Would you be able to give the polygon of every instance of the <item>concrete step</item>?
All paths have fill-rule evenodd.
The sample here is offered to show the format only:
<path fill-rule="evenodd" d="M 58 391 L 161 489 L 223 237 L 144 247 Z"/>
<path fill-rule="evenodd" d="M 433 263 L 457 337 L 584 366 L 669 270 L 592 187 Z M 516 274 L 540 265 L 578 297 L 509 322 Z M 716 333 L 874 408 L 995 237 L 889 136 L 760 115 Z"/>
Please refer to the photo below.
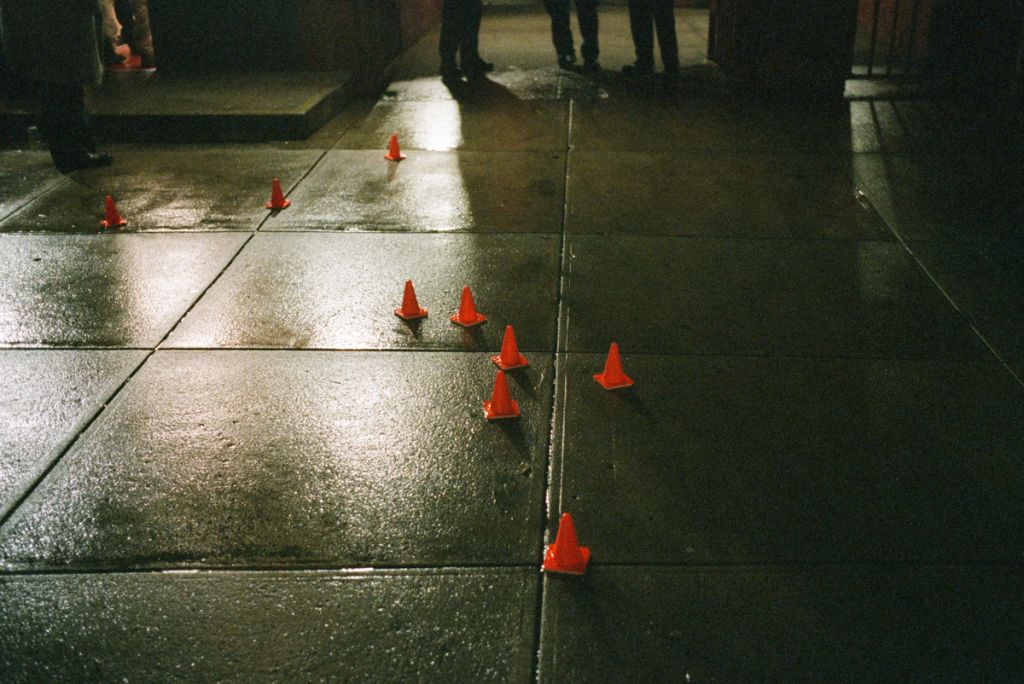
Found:
<path fill-rule="evenodd" d="M 182 142 L 250 142 L 304 139 L 333 117 L 352 96 L 356 88 L 350 73 L 295 71 L 204 73 L 166 75 L 158 71 L 125 71 L 109 73 L 103 84 L 90 95 L 90 106 L 96 132 L 102 139 L 112 141 Z M 28 138 L 27 128 L 35 121 L 34 106 L 29 100 L 0 102 L 0 139 L 16 142 Z"/>

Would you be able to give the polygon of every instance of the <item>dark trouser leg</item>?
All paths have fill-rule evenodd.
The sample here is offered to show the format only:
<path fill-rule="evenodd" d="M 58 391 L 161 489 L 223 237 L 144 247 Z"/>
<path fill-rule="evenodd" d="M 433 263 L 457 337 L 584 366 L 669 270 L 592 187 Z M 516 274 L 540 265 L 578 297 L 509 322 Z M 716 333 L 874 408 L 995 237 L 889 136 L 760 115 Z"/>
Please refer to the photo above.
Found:
<path fill-rule="evenodd" d="M 649 70 L 653 67 L 653 35 L 652 16 L 650 4 L 651 0 L 629 0 L 628 7 L 631 33 L 635 46 L 637 60 L 636 64 L 638 69 Z"/>
<path fill-rule="evenodd" d="M 59 158 L 76 152 L 87 151 L 94 147 L 89 129 L 89 119 L 85 108 L 83 86 L 78 83 L 38 83 L 37 87 L 41 108 L 39 124 L 42 133 L 48 144 L 52 156 L 56 162 Z"/>
<path fill-rule="evenodd" d="M 571 0 L 545 0 L 545 6 L 551 18 L 552 41 L 558 56 L 575 56 L 574 43 L 570 25 L 569 4 Z"/>
<path fill-rule="evenodd" d="M 464 0 L 465 5 L 463 38 L 460 51 L 460 57 L 463 64 L 480 59 L 479 52 L 479 35 L 482 19 L 482 0 Z"/>
<path fill-rule="evenodd" d="M 465 28 L 465 0 L 444 0 L 442 11 L 442 22 L 439 45 L 440 58 L 442 70 L 456 67 L 456 54 L 463 41 L 463 35 Z"/>
<path fill-rule="evenodd" d="M 585 63 L 596 63 L 599 55 L 598 28 L 598 0 L 576 0 L 576 11 L 582 37 L 581 53 Z"/>
<path fill-rule="evenodd" d="M 661 56 L 665 71 L 669 73 L 679 72 L 679 58 L 674 16 L 674 0 L 654 0 L 655 4 L 654 13 L 654 22 L 656 27 Z"/>

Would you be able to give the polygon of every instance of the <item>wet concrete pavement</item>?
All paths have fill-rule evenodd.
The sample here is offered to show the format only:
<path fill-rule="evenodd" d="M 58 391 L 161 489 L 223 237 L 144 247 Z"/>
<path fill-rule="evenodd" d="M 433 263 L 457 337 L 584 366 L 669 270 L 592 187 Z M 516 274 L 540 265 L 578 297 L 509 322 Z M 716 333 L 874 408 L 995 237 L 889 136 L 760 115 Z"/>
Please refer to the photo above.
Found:
<path fill-rule="evenodd" d="M 703 58 L 707 13 L 678 11 L 685 79 L 675 89 L 630 86 L 613 72 L 632 60 L 624 11 L 602 9 L 605 72 L 592 80 L 556 69 L 545 16 L 534 9 L 488 13 L 482 51 L 499 66 L 489 82 L 456 98 L 435 77 L 436 32 L 409 50 L 381 98 L 354 104 L 307 142 L 225 146 L 122 146 L 114 167 L 63 178 L 36 152 L 0 151 L 0 454 L 0 679 L 7 681 L 696 681 L 1006 681 L 1024 678 L 1024 532 L 1024 334 L 1024 275 L 1020 266 L 1019 165 L 933 104 L 852 101 L 826 110 L 738 94 Z M 522 419 L 492 424 L 482 418 L 496 372 L 490 361 L 509 322 L 532 365 L 509 374 Z M 539 575 L 540 560 L 562 511 L 570 511 L 594 558 L 588 575 L 575 581 Z M 634 389 L 609 394 L 592 380 L 611 341 L 619 341 Z M 448 321 L 467 283 L 488 323 L 467 331 Z M 411 278 L 429 318 L 407 324 L 392 314 Z M 113 235 L 98 227 L 105 193 L 116 193 L 130 225 Z M 275 214 L 264 209 L 272 177 L 280 178 L 294 205 Z M 382 159 L 389 133 L 396 131 L 409 158 L 399 165 Z"/>

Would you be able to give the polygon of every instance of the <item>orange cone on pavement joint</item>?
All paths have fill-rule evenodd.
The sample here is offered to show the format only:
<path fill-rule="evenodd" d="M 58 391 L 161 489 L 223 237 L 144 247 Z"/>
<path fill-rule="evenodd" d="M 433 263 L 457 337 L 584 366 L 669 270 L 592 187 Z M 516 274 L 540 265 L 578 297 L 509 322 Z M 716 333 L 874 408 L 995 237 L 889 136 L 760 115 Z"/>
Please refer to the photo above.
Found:
<path fill-rule="evenodd" d="M 608 354 L 603 372 L 593 376 L 598 383 L 607 390 L 619 389 L 629 387 L 634 384 L 633 380 L 624 373 L 621 362 L 619 350 L 617 343 L 612 343 Z"/>
<path fill-rule="evenodd" d="M 516 418 L 520 416 L 519 406 L 511 397 L 504 371 L 499 370 L 496 377 L 491 399 L 483 402 L 484 413 L 487 420 L 492 420 L 508 418 Z"/>
<path fill-rule="evenodd" d="M 476 309 L 472 294 L 469 286 L 465 286 L 462 291 L 459 310 L 457 314 L 453 315 L 450 320 L 454 323 L 465 327 L 469 327 L 481 324 L 487 320 L 486 316 L 479 313 Z"/>
<path fill-rule="evenodd" d="M 272 184 L 272 198 L 266 205 L 266 209 L 277 210 L 282 210 L 290 206 L 291 202 L 284 197 L 279 179 L 275 178 Z"/>
<path fill-rule="evenodd" d="M 390 138 L 388 150 L 387 154 L 385 156 L 386 160 L 399 162 L 407 157 L 401 152 L 398 140 L 396 134 L 392 134 Z"/>
<path fill-rule="evenodd" d="M 127 222 L 119 213 L 115 201 L 111 195 L 107 195 L 105 201 L 105 219 L 101 221 L 101 226 L 108 229 L 125 226 Z"/>
<path fill-rule="evenodd" d="M 504 371 L 527 367 L 529 364 L 528 360 L 519 351 L 516 341 L 512 325 L 507 325 L 505 329 L 500 355 L 492 356 L 491 359 L 494 364 Z"/>
<path fill-rule="evenodd" d="M 413 284 L 411 280 L 406 280 L 401 308 L 394 310 L 395 315 L 404 320 L 412 320 L 426 317 L 428 313 L 426 309 L 420 307 L 414 289 Z"/>
<path fill-rule="evenodd" d="M 575 575 L 582 575 L 586 570 L 591 554 L 590 549 L 579 545 L 573 520 L 569 512 L 564 512 L 561 518 L 554 543 L 547 547 L 542 568 L 547 572 Z"/>

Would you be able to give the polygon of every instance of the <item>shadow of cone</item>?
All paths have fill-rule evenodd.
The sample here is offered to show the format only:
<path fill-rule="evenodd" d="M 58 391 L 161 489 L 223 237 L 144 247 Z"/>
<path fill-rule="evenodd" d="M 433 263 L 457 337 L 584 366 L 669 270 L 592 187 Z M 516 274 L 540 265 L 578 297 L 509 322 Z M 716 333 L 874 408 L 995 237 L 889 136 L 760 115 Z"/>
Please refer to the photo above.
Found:
<path fill-rule="evenodd" d="M 406 155 L 401 152 L 398 140 L 396 134 L 392 134 L 390 138 L 388 150 L 387 154 L 385 155 L 385 159 L 398 162 L 405 159 Z"/>
<path fill-rule="evenodd" d="M 487 320 L 486 316 L 479 313 L 476 309 L 471 290 L 467 285 L 462 290 L 460 305 L 458 312 L 449 319 L 453 322 L 464 327 L 469 327 L 481 324 Z"/>
<path fill-rule="evenodd" d="M 411 280 L 406 280 L 401 308 L 394 310 L 395 315 L 404 320 L 412 320 L 426 317 L 428 313 L 426 309 L 420 307 L 414 289 L 413 284 Z"/>
<path fill-rule="evenodd" d="M 491 399 L 483 402 L 484 413 L 487 420 L 491 420 L 520 417 L 519 404 L 512 399 L 504 371 L 499 370 L 496 377 Z"/>
<path fill-rule="evenodd" d="M 272 184 L 272 196 L 270 202 L 266 203 L 266 208 L 272 210 L 277 211 L 282 210 L 290 206 L 291 202 L 284 197 L 279 179 L 275 178 Z"/>
<path fill-rule="evenodd" d="M 111 195 L 107 195 L 105 201 L 105 218 L 101 222 L 102 227 L 108 229 L 126 226 L 127 222 L 119 213 L 116 203 Z"/>
<path fill-rule="evenodd" d="M 607 357 L 603 372 L 593 376 L 598 383 L 607 390 L 619 389 L 629 387 L 634 384 L 633 380 L 625 374 L 622 367 L 619 349 L 617 343 L 612 343 Z"/>
<path fill-rule="evenodd" d="M 528 360 L 519 351 L 516 341 L 512 325 L 507 325 L 505 329 L 500 355 L 496 355 L 491 357 L 492 362 L 504 371 L 527 367 L 529 364 Z"/>
<path fill-rule="evenodd" d="M 579 545 L 573 520 L 570 514 L 567 512 L 562 515 L 554 543 L 547 547 L 542 568 L 545 572 L 574 575 L 582 575 L 586 570 L 591 555 L 590 549 Z"/>

